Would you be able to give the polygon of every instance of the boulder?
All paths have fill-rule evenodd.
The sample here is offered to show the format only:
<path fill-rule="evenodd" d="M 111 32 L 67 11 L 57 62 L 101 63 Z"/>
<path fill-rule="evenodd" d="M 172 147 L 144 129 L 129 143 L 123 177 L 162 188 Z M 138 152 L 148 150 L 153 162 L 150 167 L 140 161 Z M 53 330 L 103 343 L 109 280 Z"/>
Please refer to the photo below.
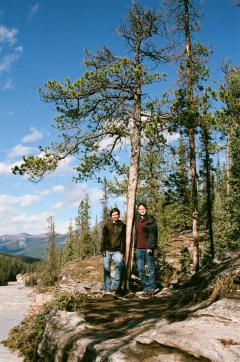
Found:
<path fill-rule="evenodd" d="M 50 313 L 47 318 L 47 322 L 42 340 L 38 347 L 38 355 L 45 361 L 53 361 L 57 362 L 64 361 L 81 361 L 85 353 L 87 345 L 91 342 L 87 337 L 90 326 L 85 321 L 81 313 L 77 312 L 58 311 Z M 68 358 L 69 352 L 71 355 L 71 359 Z"/>
<path fill-rule="evenodd" d="M 165 325 L 160 324 L 138 336 L 135 339 L 137 343 L 148 346 L 155 345 L 164 346 L 180 352 L 183 356 L 187 356 L 198 359 L 215 362 L 226 362 L 224 361 L 235 362 L 240 361 L 240 342 L 239 338 L 240 332 L 240 302 L 228 299 L 224 299 L 214 303 L 209 307 L 194 313 L 190 318 L 186 320 Z"/>

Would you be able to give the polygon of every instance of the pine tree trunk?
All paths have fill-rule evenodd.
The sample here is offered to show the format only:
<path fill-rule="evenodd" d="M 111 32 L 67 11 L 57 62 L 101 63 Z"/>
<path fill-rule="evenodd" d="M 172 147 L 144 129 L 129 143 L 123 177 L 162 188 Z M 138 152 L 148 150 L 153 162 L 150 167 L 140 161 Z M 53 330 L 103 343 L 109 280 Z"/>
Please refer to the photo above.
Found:
<path fill-rule="evenodd" d="M 129 281 L 132 268 L 134 251 L 133 229 L 134 221 L 134 214 L 138 182 L 139 172 L 139 164 L 141 144 L 141 121 L 142 123 L 141 114 L 141 79 L 140 74 L 136 71 L 135 78 L 135 83 L 133 93 L 134 102 L 132 119 L 130 124 L 131 154 L 128 184 L 127 208 L 126 219 L 126 244 L 125 259 L 126 273 L 124 283 L 125 290 L 129 290 Z M 140 49 L 141 39 L 136 41 L 135 46 L 135 64 L 136 70 L 140 63 Z"/>
<path fill-rule="evenodd" d="M 213 228 L 212 207 L 212 191 L 211 182 L 210 167 L 209 146 L 209 135 L 208 131 L 204 126 L 203 129 L 203 134 L 205 153 L 205 162 L 206 188 L 207 200 L 206 204 L 207 224 L 208 233 L 210 242 L 210 246 L 211 258 L 214 259 L 215 253 L 214 243 L 213 232 Z"/>
<path fill-rule="evenodd" d="M 188 93 L 187 94 L 189 107 L 189 121 L 193 124 L 189 129 L 189 138 L 190 156 L 191 178 L 192 203 L 193 213 L 193 220 L 192 224 L 193 232 L 193 243 L 194 241 L 193 250 L 193 267 L 195 272 L 197 272 L 199 268 L 199 248 L 198 225 L 198 198 L 197 183 L 196 162 L 195 139 L 195 133 L 194 120 L 190 119 L 193 113 L 193 65 L 191 39 L 190 33 L 189 8 L 189 0 L 184 0 L 184 20 L 185 28 L 184 26 L 185 34 L 185 47 L 186 57 L 187 73 L 187 77 Z"/>
<path fill-rule="evenodd" d="M 197 272 L 199 268 L 199 258 L 200 254 L 199 249 L 198 225 L 199 218 L 198 213 L 198 199 L 197 184 L 196 165 L 195 144 L 195 135 L 194 130 L 192 127 L 189 131 L 189 137 L 190 153 L 191 175 L 191 183 L 192 205 L 193 210 L 192 214 L 193 218 L 192 224 L 193 238 L 193 266 L 194 272 Z"/>
<path fill-rule="evenodd" d="M 126 225 L 126 244 L 125 259 L 126 273 L 124 283 L 124 288 L 129 291 L 129 280 L 131 272 L 133 262 L 134 246 L 134 241 L 132 235 L 134 220 L 134 215 L 136 195 L 138 182 L 138 178 L 139 170 L 138 170 L 140 151 L 140 133 L 138 129 L 134 129 L 131 140 L 131 157 L 129 173 L 128 184 L 127 208 L 126 219 L 127 220 Z"/>
<path fill-rule="evenodd" d="M 230 135 L 228 132 L 227 136 L 226 151 L 226 193 L 228 197 L 230 194 L 230 176 L 231 178 L 230 171 Z"/>

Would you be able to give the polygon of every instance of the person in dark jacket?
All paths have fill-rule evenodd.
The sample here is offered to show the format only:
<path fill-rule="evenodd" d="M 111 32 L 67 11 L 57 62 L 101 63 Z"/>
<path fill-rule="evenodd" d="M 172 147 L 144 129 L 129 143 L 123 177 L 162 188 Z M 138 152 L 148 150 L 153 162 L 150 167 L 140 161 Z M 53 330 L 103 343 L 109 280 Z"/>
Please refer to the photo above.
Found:
<path fill-rule="evenodd" d="M 123 257 L 125 249 L 126 226 L 120 219 L 120 212 L 118 208 L 113 208 L 110 213 L 111 220 L 104 225 L 102 235 L 101 248 L 101 252 L 103 259 L 104 283 L 104 290 L 107 291 L 118 292 L 120 288 L 122 271 L 123 269 Z M 115 263 L 115 271 L 112 279 L 111 276 L 110 270 L 112 259 Z"/>
<path fill-rule="evenodd" d="M 135 221 L 135 246 L 136 262 L 139 275 L 140 279 L 143 289 L 144 293 L 150 294 L 154 294 L 156 291 L 156 275 L 154 259 L 154 251 L 157 247 L 158 231 L 156 222 L 155 218 L 147 213 L 147 206 L 143 203 L 138 204 L 138 213 L 137 217 Z M 148 277 L 145 273 L 145 265 L 147 265 L 148 271 Z"/>

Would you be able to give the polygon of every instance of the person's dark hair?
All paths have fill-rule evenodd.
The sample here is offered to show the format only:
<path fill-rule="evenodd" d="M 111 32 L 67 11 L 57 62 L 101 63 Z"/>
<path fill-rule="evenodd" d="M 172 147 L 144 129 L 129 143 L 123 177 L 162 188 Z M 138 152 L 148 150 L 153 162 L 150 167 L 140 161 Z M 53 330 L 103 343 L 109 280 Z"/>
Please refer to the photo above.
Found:
<path fill-rule="evenodd" d="M 145 203 L 142 202 L 138 204 L 138 209 L 141 205 L 142 206 L 146 209 L 147 209 L 147 207 Z"/>
<path fill-rule="evenodd" d="M 114 208 L 110 211 L 110 215 L 111 217 L 113 213 L 116 212 L 120 215 L 120 210 L 118 208 Z"/>

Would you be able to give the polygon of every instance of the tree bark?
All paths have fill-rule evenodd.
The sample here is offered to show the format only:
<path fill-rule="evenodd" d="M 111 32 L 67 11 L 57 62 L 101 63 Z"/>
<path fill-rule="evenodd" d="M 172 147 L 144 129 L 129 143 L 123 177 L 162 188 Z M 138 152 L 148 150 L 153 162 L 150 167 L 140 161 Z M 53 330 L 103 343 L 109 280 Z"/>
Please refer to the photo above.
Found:
<path fill-rule="evenodd" d="M 226 193 L 228 197 L 230 194 L 230 176 L 231 178 L 230 169 L 230 135 L 228 132 L 227 136 L 226 151 Z"/>
<path fill-rule="evenodd" d="M 198 204 L 197 179 L 196 168 L 195 142 L 195 133 L 193 128 L 192 127 L 189 131 L 189 136 L 190 154 L 191 176 L 191 184 L 192 206 L 192 210 L 193 208 L 192 215 L 193 219 L 192 223 L 193 239 L 193 267 L 195 273 L 199 270 L 199 260 L 200 252 L 199 248 L 198 225 L 199 223 Z"/>
<path fill-rule="evenodd" d="M 140 153 L 140 133 L 136 128 L 133 132 L 131 140 L 131 157 L 129 173 L 128 184 L 127 209 L 126 220 L 127 218 L 126 227 L 126 247 L 125 256 L 126 276 L 124 285 L 126 290 L 130 289 L 129 288 L 129 279 L 131 272 L 133 260 L 134 245 L 134 241 L 132 235 L 134 220 L 134 215 L 136 195 L 138 182 L 138 177 L 139 171 L 138 169 Z"/>
<path fill-rule="evenodd" d="M 191 119 L 193 112 L 193 60 L 190 30 L 189 2 L 189 0 L 184 0 L 184 20 L 185 42 L 186 61 L 187 71 L 187 90 L 189 118 L 191 125 L 189 128 L 189 137 L 190 157 L 191 179 L 191 184 L 193 220 L 192 224 L 193 234 L 193 264 L 194 272 L 197 272 L 199 268 L 199 248 L 198 225 L 198 200 L 197 181 L 196 162 L 195 139 L 195 128 L 193 123 L 193 119 Z"/>
<path fill-rule="evenodd" d="M 206 204 L 207 224 L 207 228 L 210 242 L 210 246 L 211 258 L 214 259 L 215 255 L 214 239 L 213 234 L 213 227 L 212 206 L 212 187 L 210 170 L 210 166 L 209 145 L 209 134 L 208 130 L 204 127 L 203 128 L 203 136 L 205 152 L 205 167 L 206 189 L 207 199 Z"/>
<path fill-rule="evenodd" d="M 133 106 L 132 120 L 130 120 L 130 129 L 131 151 L 130 167 L 129 172 L 128 184 L 128 188 L 126 224 L 126 248 L 125 255 L 126 277 L 124 281 L 125 290 L 129 290 L 129 281 L 132 268 L 134 251 L 133 229 L 134 221 L 134 214 L 138 182 L 139 172 L 139 164 L 141 144 L 141 121 L 142 123 L 141 114 L 141 82 L 140 75 L 137 71 L 135 77 L 135 82 L 133 92 L 133 97 L 134 101 Z M 135 43 L 135 49 L 134 47 L 135 55 L 135 64 L 136 70 L 140 63 L 140 49 L 141 41 L 139 38 Z"/>

